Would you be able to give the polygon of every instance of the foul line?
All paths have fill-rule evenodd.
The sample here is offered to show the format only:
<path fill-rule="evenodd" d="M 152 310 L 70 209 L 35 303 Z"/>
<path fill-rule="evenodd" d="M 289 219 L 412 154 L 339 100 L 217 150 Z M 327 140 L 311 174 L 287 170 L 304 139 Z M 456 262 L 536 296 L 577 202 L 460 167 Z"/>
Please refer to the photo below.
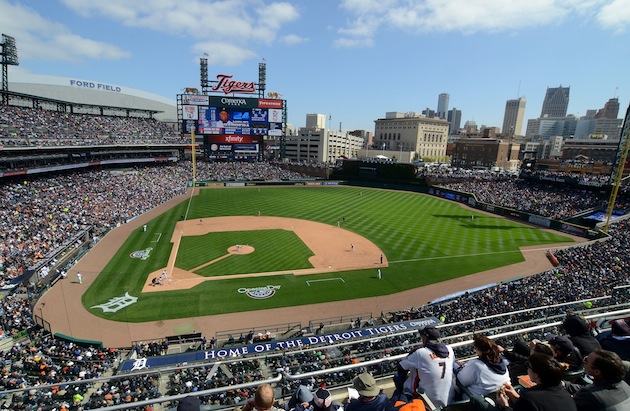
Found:
<path fill-rule="evenodd" d="M 156 235 L 158 236 L 156 240 L 152 240 L 151 242 L 154 243 L 156 243 L 160 241 L 162 233 L 154 233 L 154 237 Z"/>
<path fill-rule="evenodd" d="M 193 184 L 191 191 L 191 195 L 190 195 L 186 211 L 184 216 L 184 220 L 187 220 L 192 201 L 193 196 L 194 196 L 195 187 Z"/>
<path fill-rule="evenodd" d="M 479 256 L 490 255 L 504 254 L 515 253 L 521 253 L 533 251 L 547 250 L 550 248 L 541 248 L 537 249 L 521 250 L 516 250 L 499 252 L 477 253 L 472 254 L 456 255 L 452 255 L 436 257 L 421 258 L 413 259 L 388 261 L 389 264 L 411 262 L 418 261 L 435 260 L 453 258 L 458 258 Z"/>
<path fill-rule="evenodd" d="M 307 280 L 306 282 L 309 287 L 310 285 L 310 283 L 313 282 L 318 282 L 329 281 L 340 280 L 345 283 L 345 281 L 343 278 L 335 277 L 333 278 L 323 279 L 311 280 Z"/>

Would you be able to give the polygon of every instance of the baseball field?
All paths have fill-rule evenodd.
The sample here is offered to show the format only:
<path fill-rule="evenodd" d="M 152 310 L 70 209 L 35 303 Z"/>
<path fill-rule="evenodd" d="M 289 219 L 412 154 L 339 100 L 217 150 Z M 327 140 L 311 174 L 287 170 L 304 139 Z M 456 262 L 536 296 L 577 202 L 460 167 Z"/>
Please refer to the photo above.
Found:
<path fill-rule="evenodd" d="M 389 295 L 525 261 L 520 248 L 572 242 L 571 238 L 508 220 L 473 211 L 458 204 L 415 193 L 343 186 L 339 187 L 282 187 L 204 188 L 160 215 L 134 229 L 103 269 L 93 274 L 88 288 L 82 295 L 82 304 L 91 314 L 113 321 L 136 323 L 215 315 Z M 460 290 L 443 287 L 442 296 Z"/>

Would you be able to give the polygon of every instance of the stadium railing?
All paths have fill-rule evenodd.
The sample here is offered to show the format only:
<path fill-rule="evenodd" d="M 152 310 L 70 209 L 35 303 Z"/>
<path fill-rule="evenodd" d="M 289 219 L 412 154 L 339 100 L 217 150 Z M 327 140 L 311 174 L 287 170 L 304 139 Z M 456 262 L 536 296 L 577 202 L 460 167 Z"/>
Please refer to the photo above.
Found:
<path fill-rule="evenodd" d="M 169 409 L 173 403 L 189 395 L 193 395 L 202 397 L 238 389 L 255 387 L 263 383 L 277 384 L 283 382 L 294 382 L 304 380 L 323 375 L 329 375 L 357 369 L 361 372 L 381 364 L 397 362 L 406 356 L 406 352 L 404 353 L 346 365 L 309 372 L 296 374 L 285 373 L 279 373 L 272 378 L 206 390 L 201 390 L 191 393 L 164 396 L 148 400 L 105 407 L 99 409 L 105 411 L 136 409 L 147 406 L 161 405 L 161 409 Z M 48 389 L 54 386 L 65 385 L 69 387 L 79 385 L 87 385 L 91 386 L 96 383 L 129 378 L 135 376 L 143 376 L 157 374 L 165 374 L 171 372 L 175 369 L 205 367 L 209 364 L 201 364 L 176 367 L 164 369 L 153 369 L 142 372 L 127 373 L 114 376 L 97 378 L 88 380 L 70 381 L 62 384 L 46 385 L 3 391 L 4 396 L 35 389 Z M 539 334 L 544 330 L 560 326 L 561 321 L 554 321 L 487 336 L 493 339 L 528 336 L 535 333 Z M 630 308 L 612 311 L 585 316 L 588 321 L 599 321 L 626 316 L 630 313 Z M 455 350 L 462 347 L 469 347 L 472 343 L 472 339 L 461 341 L 447 342 Z M 386 338 L 396 335 L 416 333 L 416 329 L 379 337 Z M 343 384 L 329 389 L 333 390 L 342 390 L 351 384 L 348 380 Z M 458 356 L 458 361 L 464 362 L 476 357 L 473 355 Z M 250 360 L 257 357 L 248 357 L 224 361 L 225 364 L 246 359 Z M 233 409 L 234 405 L 227 406 L 213 406 L 212 409 Z M 380 376 L 380 381 L 384 383 L 384 379 L 389 379 L 392 374 Z M 357 341 L 334 345 L 338 346 L 356 343 Z M 271 355 L 284 355 L 281 353 L 275 353 Z M 266 358 L 261 356 L 260 359 Z"/>

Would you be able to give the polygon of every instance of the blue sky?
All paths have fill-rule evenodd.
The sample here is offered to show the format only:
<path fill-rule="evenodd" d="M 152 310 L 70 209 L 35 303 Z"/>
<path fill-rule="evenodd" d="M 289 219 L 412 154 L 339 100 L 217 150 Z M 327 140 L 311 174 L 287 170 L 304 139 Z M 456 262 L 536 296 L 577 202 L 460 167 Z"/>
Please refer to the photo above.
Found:
<path fill-rule="evenodd" d="M 630 0 L 311 0 L 295 1 L 251 0 L 0 0 L 0 32 L 15 37 L 21 65 L 9 68 L 9 77 L 18 70 L 43 75 L 70 77 L 136 88 L 174 99 L 184 87 L 199 87 L 199 58 L 208 53 L 210 81 L 218 74 L 231 74 L 239 81 L 258 81 L 258 62 L 267 61 L 267 91 L 279 92 L 288 104 L 288 122 L 303 127 L 306 113 L 321 113 L 332 117 L 331 128 L 374 130 L 374 121 L 391 111 L 418 112 L 428 107 L 436 110 L 439 93 L 450 93 L 449 108 L 462 109 L 462 121 L 475 120 L 479 125 L 502 126 L 505 101 L 520 96 L 527 98 L 526 119 L 539 117 L 546 87 L 570 86 L 569 114 L 584 115 L 587 109 L 599 109 L 611 96 L 620 98 L 620 118 L 624 115 L 630 96 Z"/>

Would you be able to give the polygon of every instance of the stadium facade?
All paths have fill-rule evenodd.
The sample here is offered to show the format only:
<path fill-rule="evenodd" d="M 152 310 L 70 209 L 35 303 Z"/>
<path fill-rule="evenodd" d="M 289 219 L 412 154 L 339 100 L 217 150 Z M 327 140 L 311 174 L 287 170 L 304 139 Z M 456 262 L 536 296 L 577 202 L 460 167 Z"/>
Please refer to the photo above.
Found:
<path fill-rule="evenodd" d="M 50 76 L 16 72 L 10 74 L 9 91 L 74 103 L 130 108 L 159 111 L 153 118 L 167 122 L 177 122 L 177 108 L 175 96 L 169 98 L 145 91 L 101 81 L 78 78 Z"/>

